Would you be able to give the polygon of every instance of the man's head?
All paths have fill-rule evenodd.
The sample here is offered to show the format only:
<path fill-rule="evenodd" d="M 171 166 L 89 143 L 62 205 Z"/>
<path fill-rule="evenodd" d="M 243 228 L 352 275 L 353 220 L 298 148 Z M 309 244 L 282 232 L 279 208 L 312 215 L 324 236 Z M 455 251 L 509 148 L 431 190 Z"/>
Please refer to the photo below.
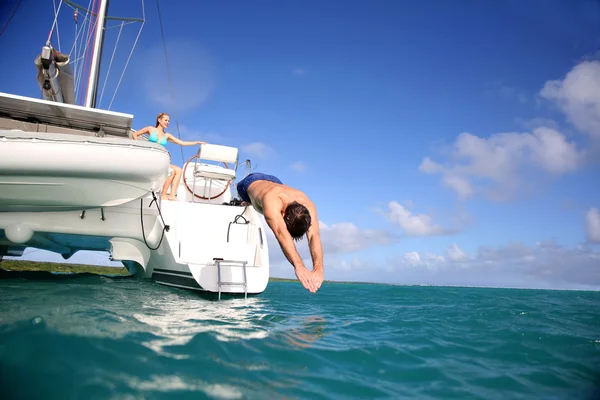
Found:
<path fill-rule="evenodd" d="M 288 230 L 294 240 L 299 241 L 308 230 L 311 224 L 311 217 L 307 208 L 303 205 L 296 202 L 292 202 L 287 206 L 283 217 Z"/>

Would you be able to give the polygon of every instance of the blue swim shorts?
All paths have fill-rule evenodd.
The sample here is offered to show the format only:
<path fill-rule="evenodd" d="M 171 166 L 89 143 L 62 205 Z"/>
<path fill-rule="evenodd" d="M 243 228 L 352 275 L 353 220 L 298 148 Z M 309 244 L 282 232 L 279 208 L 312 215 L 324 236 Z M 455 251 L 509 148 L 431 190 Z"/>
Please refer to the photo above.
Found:
<path fill-rule="evenodd" d="M 247 191 L 250 185 L 255 181 L 264 180 L 280 184 L 283 184 L 279 179 L 274 176 L 261 173 L 251 173 L 237 184 L 237 191 L 241 199 L 246 202 L 251 203 L 251 201 L 248 195 Z"/>

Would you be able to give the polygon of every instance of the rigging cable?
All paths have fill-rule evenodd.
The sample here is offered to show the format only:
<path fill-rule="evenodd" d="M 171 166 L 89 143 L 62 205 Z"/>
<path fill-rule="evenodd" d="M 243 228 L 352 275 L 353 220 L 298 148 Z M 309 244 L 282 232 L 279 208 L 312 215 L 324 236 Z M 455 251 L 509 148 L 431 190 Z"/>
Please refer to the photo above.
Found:
<path fill-rule="evenodd" d="M 80 98 L 81 102 L 81 93 L 84 89 L 84 85 L 83 81 L 85 62 L 88 51 L 91 35 L 93 31 L 91 28 L 92 24 L 92 18 L 86 12 L 84 15 L 84 20 L 81 26 L 78 34 L 75 40 L 81 40 L 79 51 L 74 62 L 77 61 L 76 69 L 80 72 L 77 73 L 77 79 L 75 82 L 75 86 L 76 96 Z M 90 27 L 89 31 L 86 39 L 85 33 L 86 27 Z M 89 1 L 88 8 L 92 7 L 92 0 Z M 95 20 L 94 22 L 94 28 L 95 26 Z"/>
<path fill-rule="evenodd" d="M 58 52 L 60 53 L 61 51 L 60 38 L 58 22 L 58 17 L 62 4 L 62 0 L 61 0 L 57 10 L 56 4 L 56 0 L 53 0 L 53 4 L 55 17 L 56 30 L 58 46 Z"/>
<path fill-rule="evenodd" d="M 80 26 L 79 24 L 79 10 L 67 2 L 66 4 L 74 10 L 75 32 L 75 37 L 72 48 L 69 53 L 73 67 L 74 89 L 75 98 L 78 98 L 79 90 L 80 75 L 82 74 L 82 70 L 81 66 L 83 63 L 83 56 L 82 52 L 87 47 L 84 47 L 84 40 L 82 39 L 85 35 L 83 34 L 88 23 L 92 23 L 88 17 L 87 10 L 92 6 L 92 0 L 90 0 L 88 4 L 88 8 L 80 14 L 83 20 Z M 76 45 L 81 41 L 79 49 Z"/>
<path fill-rule="evenodd" d="M 75 38 L 73 42 L 73 45 L 69 53 L 69 57 L 72 58 L 71 55 L 74 52 L 76 56 L 77 53 L 77 49 L 76 44 L 77 46 L 78 32 L 78 10 L 76 9 L 74 10 L 75 32 Z M 74 65 L 72 69 L 73 71 L 73 81 L 75 85 L 77 79 L 76 69 Z M 74 93 L 76 99 L 77 97 L 75 89 L 75 86 L 74 87 Z M 72 65 L 76 62 L 71 59 Z"/>
<path fill-rule="evenodd" d="M 0 36 L 2 35 L 12 18 L 15 14 L 19 7 L 22 2 L 22 0 L 19 0 L 19 1 L 13 10 L 13 11 L 11 14 L 0 32 Z"/>
<path fill-rule="evenodd" d="M 159 0 L 156 0 L 157 7 L 158 11 L 159 21 L 161 31 L 162 39 L 164 50 L 167 69 L 167 73 L 172 97 L 175 119 L 177 128 L 177 134 L 179 139 L 181 140 L 181 137 L 179 128 L 179 124 L 177 114 L 175 99 L 169 65 L 167 52 L 165 39 L 160 8 L 159 4 Z M 181 152 L 182 162 L 185 162 L 183 151 L 183 146 L 179 146 Z"/>
<path fill-rule="evenodd" d="M 58 7 L 58 9 L 57 11 L 55 7 L 55 15 L 54 21 L 50 30 L 47 41 L 47 45 L 50 45 L 51 43 L 50 39 L 51 39 L 53 32 L 58 23 L 58 17 L 62 4 L 62 0 L 61 0 Z M 55 2 L 53 2 L 54 6 L 55 6 Z"/>
<path fill-rule="evenodd" d="M 137 44 L 143 28 L 145 23 L 145 11 L 144 0 L 142 0 L 142 22 L 134 43 L 124 67 L 116 87 L 111 100 L 108 107 L 109 111 L 115 98 L 117 92 L 119 88 L 125 72 L 132 56 L 134 50 Z"/>
<path fill-rule="evenodd" d="M 101 104 L 104 92 L 110 73 L 114 58 L 118 45 L 120 39 L 124 24 L 124 21 L 122 21 L 116 41 L 115 45 L 110 61 L 102 89 L 100 96 L 100 98 L 98 103 L 99 105 Z"/>

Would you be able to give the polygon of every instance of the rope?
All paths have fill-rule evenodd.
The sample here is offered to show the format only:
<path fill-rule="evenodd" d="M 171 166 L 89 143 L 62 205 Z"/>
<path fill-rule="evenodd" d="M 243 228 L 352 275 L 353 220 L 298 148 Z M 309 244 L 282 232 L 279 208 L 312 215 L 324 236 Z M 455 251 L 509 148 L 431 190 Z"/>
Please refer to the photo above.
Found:
<path fill-rule="evenodd" d="M 241 223 L 237 222 L 240 218 L 244 220 L 243 224 L 249 224 L 249 222 L 243 215 L 247 209 L 249 207 L 245 207 L 243 212 L 235 217 L 233 221 L 231 222 L 229 222 L 227 233 L 227 242 L 229 242 L 229 236 L 231 224 L 239 224 Z"/>
<path fill-rule="evenodd" d="M 60 8 L 62 5 L 62 0 L 60 1 L 59 6 L 57 11 L 56 4 L 56 0 L 53 0 L 53 5 L 55 16 L 56 29 L 58 46 L 58 51 L 61 52 L 60 38 L 58 22 L 58 16 Z"/>
<path fill-rule="evenodd" d="M 60 11 L 60 9 L 62 5 L 62 0 L 61 0 L 59 4 L 58 10 L 55 9 L 55 18 L 48 36 L 47 42 L 47 46 L 51 44 L 50 40 L 53 33 L 54 29 L 58 22 L 58 15 Z"/>
<path fill-rule="evenodd" d="M 83 59 L 81 52 L 84 47 L 82 42 L 79 50 L 77 45 L 80 40 L 80 36 L 84 30 L 87 23 L 92 21 L 88 17 L 87 13 L 82 13 L 83 22 L 79 25 L 79 19 L 80 17 L 78 9 L 72 6 L 68 3 L 66 3 L 72 10 L 77 12 L 77 18 L 75 18 L 75 36 L 71 50 L 69 52 L 69 58 L 74 53 L 72 60 L 73 68 L 74 86 L 74 90 L 75 98 L 77 98 L 79 92 L 79 88 L 78 88 L 80 80 L 79 76 L 81 72 L 80 64 L 79 60 Z M 88 9 L 91 7 L 92 1 L 90 0 L 88 4 Z"/>
<path fill-rule="evenodd" d="M 71 59 L 71 55 L 74 51 L 76 57 L 77 53 L 77 40 L 79 35 L 78 32 L 78 18 L 79 17 L 75 18 L 75 38 L 73 42 L 73 46 L 69 52 L 69 56 Z M 75 61 L 72 60 L 71 62 L 73 66 L 73 82 L 75 86 L 74 87 L 74 93 L 75 99 L 77 98 L 77 94 L 75 82 L 77 82 L 77 73 L 76 68 Z"/>
<path fill-rule="evenodd" d="M 151 207 L 152 203 L 156 202 L 156 206 L 163 224 L 163 229 L 160 240 L 156 248 L 150 247 L 148 243 L 145 235 L 143 219 L 143 198 L 140 199 L 141 202 L 140 207 L 141 226 L 144 242 L 150 250 L 157 250 L 160 246 L 164 238 L 165 230 L 167 233 L 170 229 L 170 226 L 165 224 L 160 207 L 159 207 L 156 195 L 153 190 L 152 192 L 153 199 L 148 206 Z"/>
<path fill-rule="evenodd" d="M 19 0 L 19 1 L 13 10 L 13 11 L 5 24 L 0 32 L 0 36 L 2 35 L 12 18 L 15 14 L 19 7 L 22 2 L 22 0 Z"/>
<path fill-rule="evenodd" d="M 102 89 L 98 105 L 100 105 L 102 100 L 104 91 L 107 83 L 110 72 L 113 62 L 120 38 L 124 24 L 122 21 L 121 25 L 116 41 L 115 45 L 110 61 L 107 72 Z"/>
<path fill-rule="evenodd" d="M 121 83 L 126 69 L 132 56 L 134 50 L 136 46 L 140 36 L 145 23 L 145 13 L 144 0 L 142 0 L 142 16 L 143 22 L 142 22 L 134 43 L 122 72 L 111 100 L 108 107 L 109 111 L 111 107 Z"/>
<path fill-rule="evenodd" d="M 83 13 L 80 16 L 77 8 L 73 7 L 68 3 L 66 3 L 68 7 L 69 7 L 74 11 L 78 11 L 77 18 L 74 17 L 75 25 L 75 35 L 74 39 L 73 44 L 70 51 L 69 52 L 69 56 L 71 56 L 74 52 L 76 57 L 77 55 L 77 45 L 79 37 L 80 34 L 87 20 L 87 14 Z M 79 17 L 83 18 L 83 21 L 80 27 L 79 23 Z M 90 3 L 91 5 L 91 0 L 90 1 L 89 5 Z"/>
<path fill-rule="evenodd" d="M 138 23 L 139 21 L 122 21 L 122 22 L 124 26 Z M 120 26 L 121 25 L 115 24 L 117 25 L 109 26 L 105 27 L 105 31 L 111 30 Z M 142 22 L 144 22 L 143 20 Z"/>
<path fill-rule="evenodd" d="M 179 125 L 177 114 L 175 98 L 170 71 L 167 52 L 163 26 L 162 22 L 162 18 L 160 9 L 159 0 L 156 0 L 157 7 L 158 11 L 159 21 L 160 26 L 163 45 L 164 48 L 165 58 L 167 68 L 167 72 L 172 99 L 173 103 L 174 113 L 177 129 L 177 134 L 179 139 L 181 140 Z M 184 162 L 183 146 L 178 146 L 180 147 L 182 163 Z"/>
<path fill-rule="evenodd" d="M 79 48 L 79 54 L 76 49 L 75 60 L 73 62 L 77 61 L 77 64 L 74 69 L 75 87 L 75 96 L 81 100 L 81 96 L 80 91 L 83 85 L 82 80 L 84 74 L 85 60 L 90 41 L 91 36 L 93 32 L 92 25 L 92 20 L 87 13 L 83 13 L 83 21 L 75 38 L 74 45 L 79 39 L 82 42 Z M 91 28 L 88 31 L 87 37 L 81 35 L 85 30 L 87 25 Z M 89 0 L 88 9 L 92 8 L 92 0 Z M 75 24 L 79 24 L 78 20 Z M 94 1 L 95 6 L 95 0 Z"/>
<path fill-rule="evenodd" d="M 99 11 L 100 3 L 98 0 L 89 0 L 87 8 L 84 8 L 75 4 L 68 0 L 59 0 L 78 14 L 75 20 L 75 38 L 72 46 L 69 52 L 73 66 L 73 72 L 75 96 L 79 103 L 83 103 L 86 92 L 87 81 L 84 79 L 89 76 L 92 49 L 94 48 L 92 39 L 96 31 L 98 22 L 97 15 L 94 11 Z M 115 99 L 118 90 L 122 82 L 127 68 L 141 35 L 145 22 L 145 1 L 141 1 L 143 19 L 123 19 L 120 23 L 113 26 L 105 26 L 105 31 L 111 29 L 119 27 L 119 31 L 109 64 L 108 70 L 105 77 L 100 94 L 98 105 L 102 103 L 112 69 L 116 56 L 116 52 L 125 26 L 130 24 L 142 22 L 134 42 L 111 99 L 108 107 L 109 111 Z M 56 24 L 58 30 L 58 21 Z"/>

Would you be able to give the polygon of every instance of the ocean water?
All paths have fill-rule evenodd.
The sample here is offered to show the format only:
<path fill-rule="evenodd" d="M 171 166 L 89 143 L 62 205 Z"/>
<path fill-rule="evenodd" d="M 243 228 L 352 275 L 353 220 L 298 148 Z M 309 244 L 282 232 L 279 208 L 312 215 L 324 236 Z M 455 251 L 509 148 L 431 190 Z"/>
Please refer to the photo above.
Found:
<path fill-rule="evenodd" d="M 0 279 L 0 391 L 3 399 L 188 399 L 359 399 L 600 399 L 600 292 L 401 286 L 365 284 L 326 284 L 313 296 L 296 283 L 272 282 L 262 295 L 246 299 L 210 300 L 184 290 L 164 287 L 149 281 L 95 277 L 82 277 L 58 281 Z"/>

